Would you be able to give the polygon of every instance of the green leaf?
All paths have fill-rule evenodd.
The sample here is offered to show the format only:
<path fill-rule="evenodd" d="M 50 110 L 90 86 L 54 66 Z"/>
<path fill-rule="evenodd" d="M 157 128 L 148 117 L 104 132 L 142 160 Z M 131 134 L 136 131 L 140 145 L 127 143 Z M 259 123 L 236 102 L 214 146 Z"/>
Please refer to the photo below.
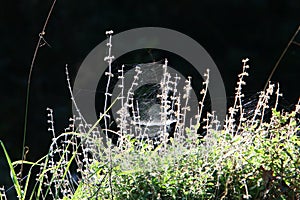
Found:
<path fill-rule="evenodd" d="M 23 193 L 19 184 L 16 173 L 15 172 L 13 165 L 9 156 L 7 152 L 3 142 L 0 139 L 0 143 L 4 152 L 6 158 L 11 172 L 11 177 L 14 185 L 14 189 L 15 188 L 19 198 L 22 200 L 24 199 Z"/>

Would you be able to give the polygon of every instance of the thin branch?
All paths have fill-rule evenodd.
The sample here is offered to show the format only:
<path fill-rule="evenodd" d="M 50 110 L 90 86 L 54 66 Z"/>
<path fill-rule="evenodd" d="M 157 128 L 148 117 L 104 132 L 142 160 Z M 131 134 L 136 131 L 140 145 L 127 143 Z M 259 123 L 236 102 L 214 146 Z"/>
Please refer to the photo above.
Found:
<path fill-rule="evenodd" d="M 28 77 L 27 87 L 26 98 L 25 110 L 24 121 L 23 139 L 22 152 L 22 162 L 20 171 L 20 175 L 21 179 L 20 180 L 20 185 L 22 181 L 23 164 L 23 160 L 25 159 L 25 147 L 26 139 L 27 125 L 28 115 L 29 99 L 30 89 L 31 79 L 33 68 L 34 67 L 36 58 L 40 47 L 41 47 L 41 43 L 45 41 L 44 37 L 46 33 L 46 28 L 48 24 L 49 20 L 55 5 L 56 1 L 57 0 L 53 0 L 53 2 L 49 11 L 46 19 L 41 32 L 39 34 L 39 38 L 34 51 L 33 57 L 31 61 L 30 69 Z"/>
<path fill-rule="evenodd" d="M 265 91 L 266 90 L 270 80 L 271 80 L 272 77 L 277 68 L 280 63 L 282 59 L 286 53 L 288 49 L 292 43 L 299 45 L 300 44 L 294 41 L 294 40 L 300 30 L 300 25 L 292 37 L 284 50 L 277 61 L 274 67 L 265 84 L 263 91 Z"/>
<path fill-rule="evenodd" d="M 293 41 L 292 43 L 296 45 L 300 46 L 300 42 Z"/>

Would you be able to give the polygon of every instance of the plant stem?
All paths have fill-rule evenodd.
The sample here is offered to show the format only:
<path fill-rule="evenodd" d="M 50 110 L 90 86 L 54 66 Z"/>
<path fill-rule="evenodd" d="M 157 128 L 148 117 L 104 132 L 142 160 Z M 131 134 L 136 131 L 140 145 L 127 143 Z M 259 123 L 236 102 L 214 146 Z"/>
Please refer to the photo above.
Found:
<path fill-rule="evenodd" d="M 28 77 L 27 87 L 26 96 L 25 110 L 24 121 L 23 139 L 22 150 L 22 160 L 20 172 L 20 185 L 22 181 L 23 164 L 23 161 L 25 157 L 25 149 L 26 139 L 27 127 L 28 115 L 29 101 L 30 89 L 32 73 L 35 62 L 39 48 L 45 43 L 47 44 L 43 36 L 47 33 L 45 31 L 49 20 L 56 2 L 56 0 L 53 0 L 53 2 L 49 11 L 46 19 L 41 32 L 39 34 L 39 38 L 37 43 L 35 49 L 32 60 L 31 61 L 30 69 Z"/>

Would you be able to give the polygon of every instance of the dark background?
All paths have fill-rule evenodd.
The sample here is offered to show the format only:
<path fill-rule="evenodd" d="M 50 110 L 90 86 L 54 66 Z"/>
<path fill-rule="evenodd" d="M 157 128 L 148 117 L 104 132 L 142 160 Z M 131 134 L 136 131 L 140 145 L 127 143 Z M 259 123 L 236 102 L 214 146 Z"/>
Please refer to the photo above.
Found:
<path fill-rule="evenodd" d="M 265 0 L 243 1 L 234 0 L 228 1 L 207 1 L 191 0 L 181 1 L 177 0 L 141 1 L 134 0 L 118 1 L 106 0 L 98 1 L 94 0 L 84 1 L 73 0 L 63 1 L 58 0 L 46 30 L 45 38 L 52 48 L 45 46 L 39 49 L 32 76 L 26 144 L 29 148 L 27 159 L 31 161 L 35 161 L 47 152 L 51 139 L 51 135 L 48 131 L 46 107 L 54 109 L 55 125 L 57 133 L 61 133 L 68 124 L 68 120 L 71 115 L 71 102 L 67 87 L 65 73 L 65 64 L 69 64 L 69 70 L 73 81 L 82 61 L 92 49 L 106 38 L 105 31 L 113 29 L 116 34 L 129 29 L 151 26 L 170 28 L 181 32 L 193 38 L 206 49 L 218 67 L 224 80 L 228 97 L 232 96 L 237 79 L 237 75 L 241 70 L 241 59 L 250 57 L 250 77 L 246 78 L 247 84 L 244 90 L 248 96 L 262 89 L 270 73 L 281 53 L 300 24 L 300 0 L 283 1 Z M 13 161 L 21 158 L 25 108 L 26 88 L 30 64 L 38 37 L 52 2 L 48 0 L 30 0 L 20 1 L 1 1 L 0 8 L 0 92 L 0 138 L 4 143 Z M 271 80 L 280 82 L 287 104 L 296 103 L 299 97 L 299 84 L 298 80 L 300 63 L 300 45 L 292 44 Z M 0 185 L 5 185 L 7 189 L 12 183 L 9 178 L 8 167 L 2 150 L 0 150 Z M 295 41 L 300 42 L 300 33 Z"/>

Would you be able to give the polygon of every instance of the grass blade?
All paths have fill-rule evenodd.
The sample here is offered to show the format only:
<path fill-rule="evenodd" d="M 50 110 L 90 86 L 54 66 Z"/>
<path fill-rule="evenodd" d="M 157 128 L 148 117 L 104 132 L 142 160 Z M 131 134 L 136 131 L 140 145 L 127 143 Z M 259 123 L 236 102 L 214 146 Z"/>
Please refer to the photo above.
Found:
<path fill-rule="evenodd" d="M 15 172 L 13 165 L 9 156 L 7 152 L 3 142 L 0 139 L 0 143 L 4 152 L 6 158 L 11 172 L 11 177 L 15 188 L 19 198 L 23 200 L 24 199 L 20 184 L 19 184 L 16 173 Z"/>

